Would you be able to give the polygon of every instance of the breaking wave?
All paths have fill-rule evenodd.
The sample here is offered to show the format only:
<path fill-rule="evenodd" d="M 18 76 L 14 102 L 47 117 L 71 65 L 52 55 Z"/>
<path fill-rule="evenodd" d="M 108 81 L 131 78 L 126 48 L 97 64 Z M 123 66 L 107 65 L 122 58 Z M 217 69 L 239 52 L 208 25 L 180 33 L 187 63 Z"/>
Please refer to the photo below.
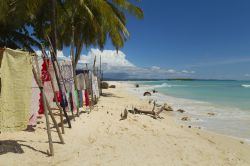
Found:
<path fill-rule="evenodd" d="M 250 88 L 250 85 L 244 84 L 240 85 L 245 88 Z"/>
<path fill-rule="evenodd" d="M 177 87 L 184 87 L 187 85 L 173 85 L 165 83 L 163 83 L 159 85 L 153 85 L 152 88 L 161 88 L 168 87 L 166 88 Z"/>

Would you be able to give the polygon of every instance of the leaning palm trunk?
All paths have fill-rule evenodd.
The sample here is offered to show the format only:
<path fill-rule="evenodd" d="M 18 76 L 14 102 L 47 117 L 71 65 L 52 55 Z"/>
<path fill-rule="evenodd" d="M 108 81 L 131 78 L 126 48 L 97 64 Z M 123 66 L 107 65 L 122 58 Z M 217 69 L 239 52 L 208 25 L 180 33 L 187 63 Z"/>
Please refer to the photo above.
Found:
<path fill-rule="evenodd" d="M 51 18 L 52 26 L 51 24 L 52 28 L 52 43 L 51 43 L 49 38 L 48 37 L 49 42 L 52 46 L 52 50 L 50 51 L 51 53 L 51 59 L 53 67 L 55 71 L 56 80 L 58 85 L 59 90 L 59 94 L 60 92 L 61 96 L 63 96 L 62 89 L 60 83 L 59 77 L 56 68 L 57 70 L 55 63 L 57 59 L 56 60 L 57 56 L 56 58 L 57 52 L 57 43 L 56 39 L 57 41 L 56 24 L 56 0 L 52 0 L 52 20 Z M 63 107 L 63 112 L 66 119 L 68 123 L 69 128 L 71 128 L 71 123 L 66 111 L 65 107 Z"/>
<path fill-rule="evenodd" d="M 71 46 L 71 53 L 72 63 L 73 73 L 74 87 L 74 91 L 77 91 L 77 86 L 76 71 L 76 65 L 74 55 L 74 34 L 75 28 L 72 20 L 72 31 Z M 77 116 L 79 116 L 79 106 L 75 106 L 77 107 Z M 76 96 L 78 96 L 77 99 L 78 101 L 77 102 L 79 103 L 79 95 Z"/>

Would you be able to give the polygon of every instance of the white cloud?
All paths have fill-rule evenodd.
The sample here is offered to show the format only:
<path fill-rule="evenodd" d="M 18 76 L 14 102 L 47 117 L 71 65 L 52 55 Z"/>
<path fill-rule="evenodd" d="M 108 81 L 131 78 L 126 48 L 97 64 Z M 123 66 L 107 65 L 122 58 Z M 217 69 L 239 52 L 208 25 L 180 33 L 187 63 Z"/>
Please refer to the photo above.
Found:
<path fill-rule="evenodd" d="M 70 60 L 70 57 L 68 57 L 64 55 L 63 51 L 59 50 L 58 49 L 57 54 L 58 59 L 69 60 Z M 40 50 L 36 50 L 38 51 L 35 51 L 38 56 L 41 57 L 42 56 L 42 52 Z M 48 56 L 50 56 L 50 54 L 51 53 L 47 52 Z"/>
<path fill-rule="evenodd" d="M 100 57 L 101 55 L 102 63 L 102 68 L 104 72 L 104 77 L 109 78 L 160 78 L 181 77 L 189 77 L 196 72 L 192 71 L 189 71 L 185 70 L 185 72 L 179 71 L 177 71 L 173 69 L 164 69 L 158 66 L 144 67 L 139 67 L 134 64 L 127 59 L 125 54 L 121 51 L 111 50 L 107 50 L 101 51 L 98 49 L 91 49 L 89 53 L 86 55 L 82 55 L 80 59 L 80 63 L 88 63 L 93 64 L 94 58 L 96 54 L 96 64 L 99 65 L 100 61 Z M 78 66 L 80 67 L 83 65 L 81 64 Z"/>
<path fill-rule="evenodd" d="M 250 74 L 245 74 L 244 76 L 246 77 L 250 77 Z"/>
<path fill-rule="evenodd" d="M 175 73 L 177 72 L 173 69 L 170 69 L 166 71 L 169 73 Z"/>
<path fill-rule="evenodd" d="M 160 70 L 161 68 L 157 66 L 152 66 L 151 69 L 154 70 Z"/>
<path fill-rule="evenodd" d="M 108 66 L 114 66 L 125 67 L 123 66 L 130 67 L 134 67 L 135 65 L 130 62 L 126 59 L 126 55 L 121 51 L 107 50 L 101 51 L 98 49 L 91 49 L 87 56 L 86 55 L 82 55 L 80 59 L 81 61 L 79 62 L 85 62 L 93 63 L 95 55 L 96 57 L 96 63 L 100 64 L 100 57 L 101 55 L 101 60 L 103 64 L 108 64 Z"/>
<path fill-rule="evenodd" d="M 36 50 L 35 52 L 37 56 L 38 55 L 40 58 L 42 56 L 42 52 L 40 50 Z"/>
<path fill-rule="evenodd" d="M 194 74 L 196 72 L 194 71 L 183 70 L 180 72 L 184 73 L 189 74 Z"/>

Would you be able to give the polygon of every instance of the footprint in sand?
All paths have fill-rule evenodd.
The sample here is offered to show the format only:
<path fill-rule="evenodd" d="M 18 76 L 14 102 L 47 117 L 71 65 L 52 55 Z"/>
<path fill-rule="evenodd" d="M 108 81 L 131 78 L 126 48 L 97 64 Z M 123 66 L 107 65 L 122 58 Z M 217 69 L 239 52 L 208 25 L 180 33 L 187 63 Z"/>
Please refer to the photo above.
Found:
<path fill-rule="evenodd" d="M 122 132 L 123 131 L 128 131 L 128 128 L 124 127 L 126 128 L 120 128 Z"/>
<path fill-rule="evenodd" d="M 96 139 L 91 137 L 88 137 L 88 140 L 90 144 L 92 144 L 96 142 Z"/>

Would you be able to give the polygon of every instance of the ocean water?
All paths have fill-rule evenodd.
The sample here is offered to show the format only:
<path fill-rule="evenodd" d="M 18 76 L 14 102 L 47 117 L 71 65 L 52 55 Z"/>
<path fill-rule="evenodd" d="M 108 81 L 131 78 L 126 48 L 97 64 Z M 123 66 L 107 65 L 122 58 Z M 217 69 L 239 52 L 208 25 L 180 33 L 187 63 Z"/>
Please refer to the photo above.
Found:
<path fill-rule="evenodd" d="M 190 122 L 184 122 L 196 126 L 200 126 L 209 130 L 228 135 L 245 139 L 245 140 L 250 141 L 250 81 L 234 81 L 194 80 L 190 81 L 174 80 L 163 80 L 159 81 L 137 81 L 141 86 L 139 91 L 136 89 L 137 93 L 142 93 L 143 91 L 155 89 L 159 92 L 151 97 L 160 102 L 166 102 L 171 104 L 175 110 L 180 108 L 186 111 L 184 114 L 176 113 L 178 119 L 184 116 L 188 116 L 192 117 Z M 215 113 L 215 115 L 213 116 L 208 115 L 208 113 Z"/>

